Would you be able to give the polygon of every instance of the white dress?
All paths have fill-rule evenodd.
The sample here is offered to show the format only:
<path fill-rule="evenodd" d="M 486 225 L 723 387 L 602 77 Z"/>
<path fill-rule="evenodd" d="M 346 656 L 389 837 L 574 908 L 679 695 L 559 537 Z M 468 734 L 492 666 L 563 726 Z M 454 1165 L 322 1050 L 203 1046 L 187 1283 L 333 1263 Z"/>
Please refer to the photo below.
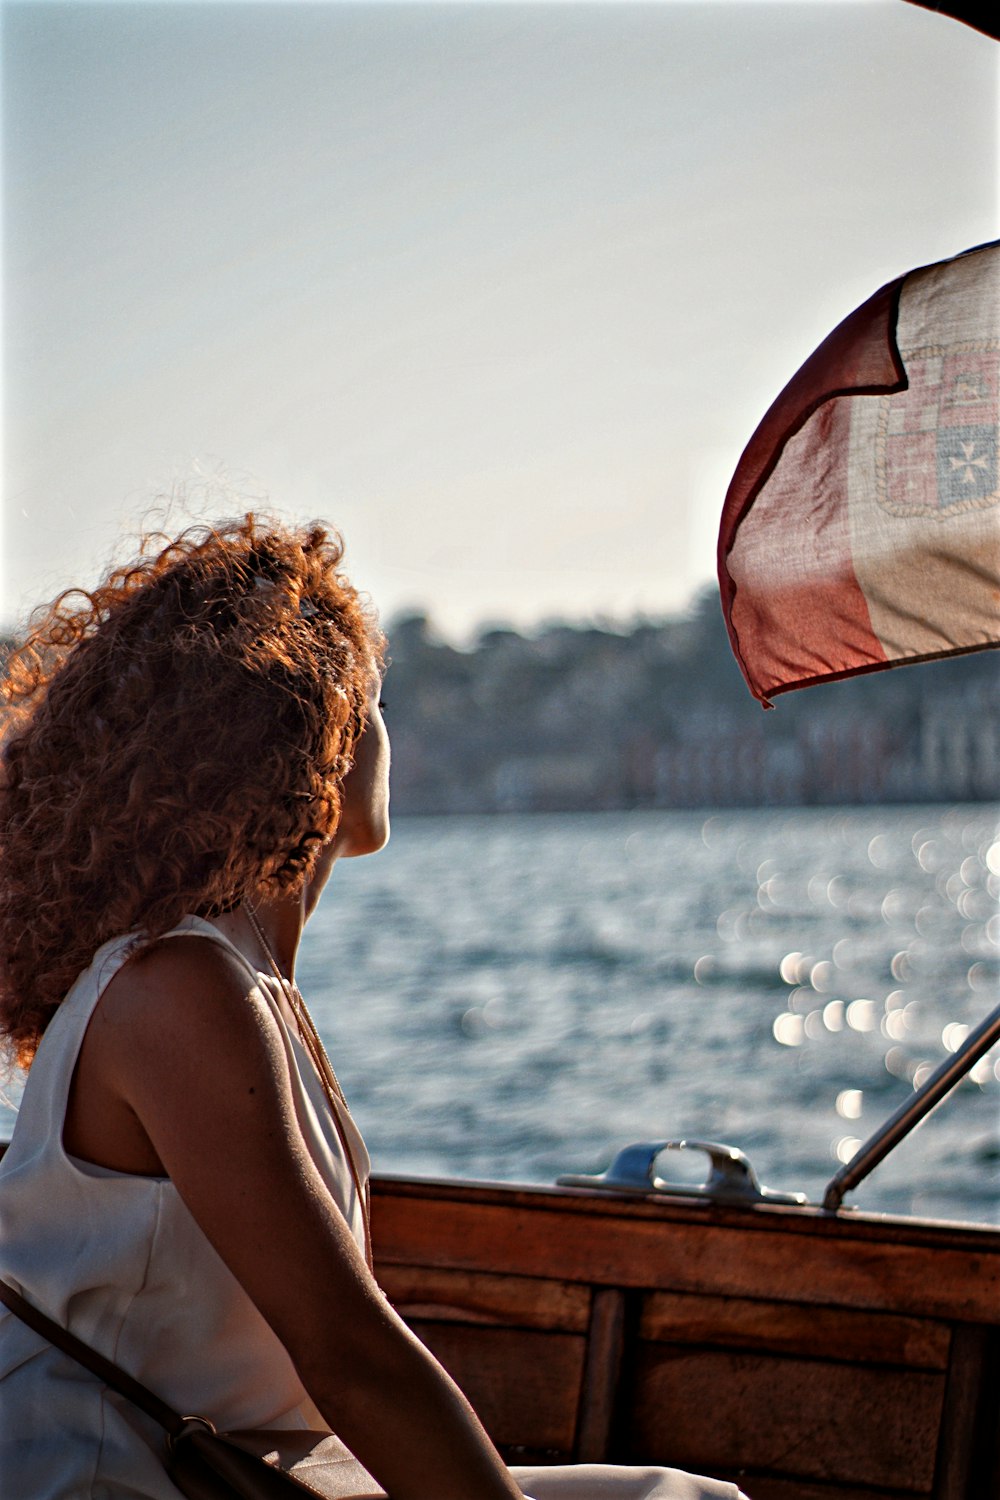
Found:
<path fill-rule="evenodd" d="M 170 1180 L 119 1173 L 73 1159 L 63 1149 L 62 1132 L 72 1075 L 85 1031 L 101 994 L 131 952 L 128 937 L 106 943 L 72 987 L 47 1028 L 30 1071 L 10 1147 L 0 1164 L 0 1275 L 31 1302 L 130 1373 L 178 1410 L 209 1415 L 220 1429 L 327 1427 L 301 1383 L 286 1351 L 193 1219 Z M 5 1500 L 181 1500 L 162 1465 L 163 1430 L 0 1305 L 0 1496 Z M 361 1206 L 322 1085 L 303 1045 L 282 1017 L 275 978 L 254 972 L 256 987 L 271 1007 L 283 1040 L 299 1123 L 317 1168 L 360 1243 L 364 1232 Z M 587 1466 L 511 1471 L 536 1500 L 738 1500 L 736 1487 L 667 1470 Z M 340 1115 L 362 1181 L 369 1169 L 368 1152 L 347 1110 Z M 189 916 L 170 935 L 199 933 L 244 957 L 211 923 Z"/>

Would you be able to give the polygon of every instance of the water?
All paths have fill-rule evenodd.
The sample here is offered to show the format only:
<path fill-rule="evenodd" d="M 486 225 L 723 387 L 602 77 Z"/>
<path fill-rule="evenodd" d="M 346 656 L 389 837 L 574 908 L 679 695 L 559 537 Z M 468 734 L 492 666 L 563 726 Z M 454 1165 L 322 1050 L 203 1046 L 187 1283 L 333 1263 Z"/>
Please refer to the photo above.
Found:
<path fill-rule="evenodd" d="M 996 1003 L 1000 851 L 995 808 L 968 807 L 704 814 L 657 812 L 400 821 L 384 854 L 340 867 L 306 937 L 299 975 L 379 1171 L 551 1183 L 559 1173 L 599 1171 L 617 1146 L 642 1138 L 700 1137 L 741 1146 L 768 1185 L 817 1197 L 843 1158 L 912 1091 L 913 1081 L 945 1055 L 942 1032 L 952 1044 Z M 1000 1222 L 1000 1048 L 848 1201 L 876 1210 Z"/>
<path fill-rule="evenodd" d="M 600 1171 L 616 1147 L 641 1138 L 698 1137 L 737 1145 L 749 1154 L 765 1184 L 818 1198 L 838 1165 L 998 1000 L 1000 845 L 994 807 L 652 813 L 398 820 L 385 853 L 340 866 L 304 938 L 298 976 L 370 1149 L 376 1171 L 550 1184 L 559 1173 Z M 873 1210 L 1000 1223 L 1000 1049 L 995 1049 L 951 1097 L 847 1201 Z"/>

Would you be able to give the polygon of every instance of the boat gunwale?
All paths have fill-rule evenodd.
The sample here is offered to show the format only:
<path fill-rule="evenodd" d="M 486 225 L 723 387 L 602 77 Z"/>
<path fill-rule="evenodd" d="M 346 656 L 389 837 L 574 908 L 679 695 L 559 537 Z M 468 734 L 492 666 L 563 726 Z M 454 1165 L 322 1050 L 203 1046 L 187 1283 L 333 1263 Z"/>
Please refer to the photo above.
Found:
<path fill-rule="evenodd" d="M 737 1209 L 704 1203 L 652 1203 L 638 1198 L 577 1189 L 531 1189 L 374 1178 L 372 1214 L 376 1266 L 432 1266 L 443 1272 L 489 1272 L 513 1278 L 546 1278 L 629 1294 L 662 1290 L 690 1295 L 898 1314 L 961 1326 L 1000 1327 L 1000 1230 L 984 1227 L 942 1227 L 910 1222 L 859 1222 L 852 1216 L 786 1206 Z"/>
<path fill-rule="evenodd" d="M 966 1240 L 979 1239 L 982 1249 L 1000 1251 L 1000 1226 L 982 1221 L 951 1220 L 876 1212 L 849 1206 L 830 1211 L 815 1203 L 787 1204 L 766 1202 L 724 1203 L 697 1194 L 648 1192 L 574 1187 L 480 1179 L 426 1177 L 408 1173 L 374 1172 L 371 1177 L 372 1189 L 396 1195 L 456 1202 L 480 1203 L 497 1202 L 502 1197 L 510 1207 L 569 1212 L 589 1211 L 611 1216 L 627 1211 L 628 1218 L 698 1223 L 751 1230 L 787 1230 L 794 1233 L 839 1235 L 897 1242 L 910 1239 L 929 1248 L 967 1248 Z"/>

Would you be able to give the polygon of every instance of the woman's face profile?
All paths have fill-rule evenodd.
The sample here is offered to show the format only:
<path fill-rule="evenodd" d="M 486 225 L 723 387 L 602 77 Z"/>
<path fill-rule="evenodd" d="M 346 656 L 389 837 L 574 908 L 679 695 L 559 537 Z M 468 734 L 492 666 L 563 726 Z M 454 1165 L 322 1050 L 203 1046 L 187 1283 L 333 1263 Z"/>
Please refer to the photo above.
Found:
<path fill-rule="evenodd" d="M 389 786 L 390 746 L 379 697 L 382 682 L 376 677 L 369 695 L 365 728 L 355 746 L 353 767 L 343 781 L 341 816 L 334 839 L 337 854 L 342 857 L 354 857 L 376 852 L 385 846 L 389 836 Z"/>

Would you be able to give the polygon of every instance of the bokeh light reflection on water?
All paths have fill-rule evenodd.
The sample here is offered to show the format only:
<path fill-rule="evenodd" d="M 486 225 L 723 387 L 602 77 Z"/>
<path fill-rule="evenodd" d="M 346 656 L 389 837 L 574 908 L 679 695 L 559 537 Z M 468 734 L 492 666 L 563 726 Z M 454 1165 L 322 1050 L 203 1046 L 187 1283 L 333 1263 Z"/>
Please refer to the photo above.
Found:
<path fill-rule="evenodd" d="M 380 1171 L 551 1183 L 559 1172 L 599 1171 L 627 1141 L 688 1136 L 728 1141 L 749 1153 L 764 1183 L 819 1199 L 831 1174 L 997 1002 L 1000 860 L 996 808 L 970 806 L 611 814 L 398 820 L 386 853 L 340 867 L 304 941 L 298 976 Z M 874 1210 L 1000 1222 L 1000 1049 L 994 1049 L 915 1135 L 903 1143 L 847 1201 Z"/>

